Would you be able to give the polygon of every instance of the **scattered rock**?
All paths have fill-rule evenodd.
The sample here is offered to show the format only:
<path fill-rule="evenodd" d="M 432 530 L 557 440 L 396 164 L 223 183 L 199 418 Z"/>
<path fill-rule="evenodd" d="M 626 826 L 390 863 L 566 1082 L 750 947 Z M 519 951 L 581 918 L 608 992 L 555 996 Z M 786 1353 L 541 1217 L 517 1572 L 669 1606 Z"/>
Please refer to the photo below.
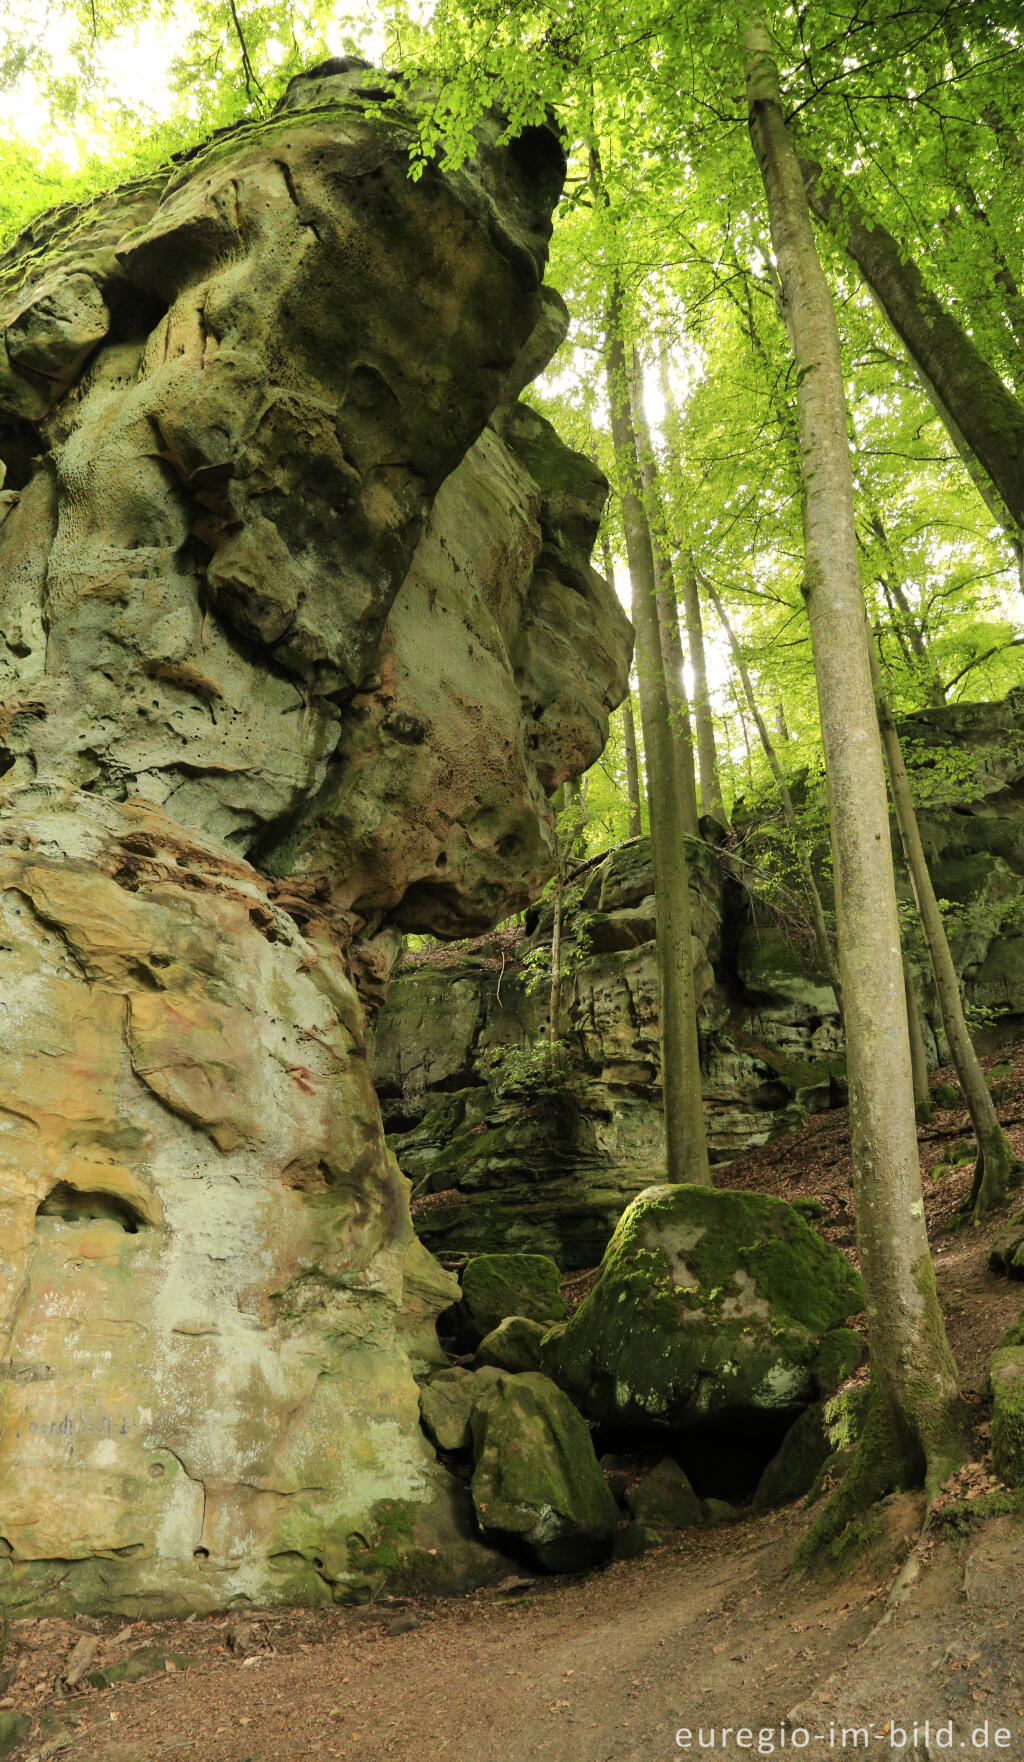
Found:
<path fill-rule="evenodd" d="M 994 1355 L 989 1370 L 989 1378 L 992 1394 L 992 1458 L 995 1472 L 1009 1487 L 1024 1487 L 1024 1345 L 1002 1346 Z"/>
<path fill-rule="evenodd" d="M 478 1520 L 484 1533 L 523 1548 L 545 1570 L 557 1572 L 582 1570 L 609 1555 L 619 1514 L 597 1462 L 588 1426 L 566 1396 L 548 1379 L 536 1373 L 501 1375 L 476 1406 L 471 1420 L 475 1466 L 471 1491 Z"/>
<path fill-rule="evenodd" d="M 702 1509 L 704 1520 L 711 1524 L 731 1522 L 738 1516 L 735 1506 L 724 1500 L 712 1497 L 702 1500 Z"/>
<path fill-rule="evenodd" d="M 627 1495 L 627 1505 L 636 1521 L 658 1530 L 676 1530 L 699 1523 L 702 1517 L 701 1502 L 684 1471 L 672 1458 L 664 1458 Z"/>
<path fill-rule="evenodd" d="M 654 1529 L 645 1523 L 634 1520 L 617 1529 L 613 1547 L 613 1558 L 617 1560 L 628 1560 L 633 1559 L 663 1544 L 663 1537 Z"/>
<path fill-rule="evenodd" d="M 461 1277 L 461 1299 L 452 1315 L 459 1337 L 475 1348 L 507 1318 L 514 1317 L 550 1324 L 564 1318 L 565 1306 L 561 1296 L 559 1268 L 549 1257 L 537 1254 L 493 1253 L 474 1257 L 467 1262 Z"/>
<path fill-rule="evenodd" d="M 474 1363 L 479 1366 L 493 1366 L 512 1373 L 541 1370 L 542 1346 L 550 1330 L 544 1323 L 520 1316 L 511 1316 L 506 1318 L 482 1340 L 474 1355 Z"/>
<path fill-rule="evenodd" d="M 470 1422 L 474 1406 L 485 1390 L 491 1386 L 497 1374 L 494 1367 L 484 1366 L 477 1371 L 454 1367 L 438 1372 L 420 1389 L 420 1410 L 424 1428 L 440 1449 L 454 1453 L 468 1448 L 471 1440 Z"/>
<path fill-rule="evenodd" d="M 949 1109 L 962 1107 L 963 1103 L 962 1093 L 957 1085 L 949 1082 L 942 1082 L 937 1084 L 932 1092 L 932 1101 L 936 1107 Z"/>
<path fill-rule="evenodd" d="M 15 1711 L 5 1710 L 0 1712 L 0 1756 L 7 1754 L 26 1738 L 31 1728 L 31 1721 L 27 1715 Z"/>

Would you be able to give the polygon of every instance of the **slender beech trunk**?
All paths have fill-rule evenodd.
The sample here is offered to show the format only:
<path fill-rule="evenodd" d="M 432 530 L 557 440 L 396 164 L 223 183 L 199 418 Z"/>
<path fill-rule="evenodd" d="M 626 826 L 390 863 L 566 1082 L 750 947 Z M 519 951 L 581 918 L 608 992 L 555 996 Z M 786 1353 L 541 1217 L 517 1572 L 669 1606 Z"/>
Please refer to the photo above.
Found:
<path fill-rule="evenodd" d="M 662 1076 L 666 1135 L 666 1169 L 668 1181 L 710 1185 L 702 1096 L 693 971 L 684 798 L 672 729 L 658 625 L 653 549 L 642 500 L 623 339 L 621 289 L 615 283 L 609 298 L 605 355 L 613 440 L 628 563 L 633 586 L 632 617 L 635 626 L 641 717 L 646 762 L 657 919 L 658 964 L 661 987 Z"/>
<path fill-rule="evenodd" d="M 945 1033 L 977 1140 L 978 1157 L 969 1201 L 977 1223 L 983 1220 L 1004 1198 L 1008 1178 L 1016 1163 L 1000 1123 L 964 1018 L 960 987 L 927 863 L 897 730 L 870 636 L 867 646 L 895 816 L 934 976 Z"/>
<path fill-rule="evenodd" d="M 904 949 L 903 956 L 904 981 L 910 1044 L 915 1110 L 919 1121 L 930 1119 L 931 1105 L 927 1056 L 919 1010 L 908 958 Z"/>
<path fill-rule="evenodd" d="M 692 703 L 696 733 L 701 812 L 727 825 L 719 776 L 714 722 L 708 685 L 703 625 L 697 577 L 691 549 L 677 533 L 677 572 L 681 583 L 687 643 L 693 676 L 693 696 Z M 674 439 L 678 431 L 678 421 L 669 378 L 667 357 L 663 349 L 659 356 L 659 375 L 669 429 Z"/>
<path fill-rule="evenodd" d="M 742 698 L 737 683 L 733 679 L 732 684 L 732 693 L 743 736 L 746 761 L 746 783 L 748 791 L 752 792 L 754 787 L 753 755 L 746 716 L 744 711 Z"/>
<path fill-rule="evenodd" d="M 631 690 L 627 690 L 627 694 L 621 706 L 622 716 L 628 807 L 628 836 L 632 839 L 642 835 L 641 795 L 641 771 L 637 743 Z M 601 537 L 602 560 L 606 579 L 609 583 L 614 584 L 614 564 L 610 541 L 607 532 L 603 531 Z"/>
<path fill-rule="evenodd" d="M 699 831 L 693 734 L 684 679 L 685 660 L 680 636 L 674 574 L 668 548 L 664 512 L 656 459 L 646 414 L 641 363 L 635 349 L 632 354 L 629 392 L 632 418 L 637 441 L 639 469 L 647 521 L 650 530 L 656 580 L 658 624 L 674 734 L 677 746 L 684 794 L 687 833 L 698 837 Z"/>
<path fill-rule="evenodd" d="M 630 838 L 640 837 L 642 830 L 640 784 L 640 770 L 631 692 L 622 703 L 622 711 L 627 789 L 629 808 L 628 828 Z"/>
<path fill-rule="evenodd" d="M 703 626 L 698 585 L 692 555 L 687 548 L 679 553 L 679 567 L 688 644 L 694 683 L 693 706 L 696 727 L 701 811 L 723 824 L 727 824 L 719 776 L 717 749 L 708 683 Z"/>
<path fill-rule="evenodd" d="M 906 1008 L 883 761 L 865 638 L 843 376 L 834 303 L 817 255 L 801 171 L 785 123 L 770 36 L 760 17 L 750 17 L 743 31 L 750 136 L 763 181 L 796 373 L 808 608 L 828 780 L 846 1038 L 858 1248 L 867 1297 L 873 1392 L 866 1429 L 852 1467 L 808 1537 L 804 1557 L 840 1529 L 852 1514 L 893 1488 L 924 1480 L 932 1493 L 964 1457 L 956 1368 L 945 1335 L 925 1229 Z"/>
<path fill-rule="evenodd" d="M 821 900 L 790 792 L 767 727 L 761 714 L 738 640 L 719 596 L 712 583 L 704 576 L 704 585 L 729 642 L 735 666 L 770 769 L 778 790 L 785 822 L 791 836 L 811 919 L 820 970 L 828 976 L 842 1014 L 842 989 L 839 965 L 829 936 Z"/>

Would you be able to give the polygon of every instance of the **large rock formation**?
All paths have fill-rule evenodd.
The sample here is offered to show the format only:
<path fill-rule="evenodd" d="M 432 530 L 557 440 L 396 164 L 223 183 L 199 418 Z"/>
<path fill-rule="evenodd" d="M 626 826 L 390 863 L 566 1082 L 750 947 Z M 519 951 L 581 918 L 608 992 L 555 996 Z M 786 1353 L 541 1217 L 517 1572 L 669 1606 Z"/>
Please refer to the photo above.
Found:
<path fill-rule="evenodd" d="M 458 1292 L 411 1234 L 406 1183 L 384 1144 L 354 979 L 372 993 L 398 926 L 467 934 L 529 898 L 551 870 L 550 790 L 594 760 L 624 682 L 629 630 L 612 593 L 588 564 L 605 485 L 517 396 L 560 341 L 565 309 L 541 284 L 562 149 L 546 127 L 501 148 L 499 116 L 481 123 L 477 156 L 459 172 L 406 177 L 411 116 L 397 96 L 383 118 L 365 113 L 366 69 L 340 62 L 294 83 L 275 118 L 229 130 L 170 170 L 37 221 L 0 263 L 0 454 L 8 471 L 0 511 L 0 1337 L 0 1594 L 11 1607 L 164 1610 L 365 1595 L 388 1574 L 438 1586 L 486 1572 L 467 1493 L 440 1468 L 420 1427 L 415 1373 L 439 1361 L 434 1318 Z"/>
<path fill-rule="evenodd" d="M 511 1246 L 550 1253 L 566 1268 L 596 1265 L 623 1209 L 664 1167 L 653 877 L 648 840 L 638 840 L 582 870 L 570 890 L 563 944 L 565 1064 L 552 1071 L 538 1048 L 546 1025 L 547 986 L 537 980 L 552 928 L 550 905 L 528 913 L 528 937 L 515 948 L 480 946 L 463 953 L 416 956 L 398 969 L 375 1031 L 374 1077 L 394 1150 L 416 1189 L 416 1227 L 433 1250 L 473 1254 Z M 706 1116 L 712 1162 L 725 1162 L 846 1097 L 842 1031 L 830 985 L 814 968 L 810 938 L 793 938 L 792 919 L 773 905 L 772 839 L 747 838 L 741 862 L 734 862 L 707 821 L 707 840 L 691 847 L 691 902 Z M 937 891 L 950 905 L 950 942 L 983 1046 L 1020 1032 L 1024 1004 L 1024 693 L 1014 693 L 1002 704 L 959 705 L 909 718 L 901 730 L 923 799 L 919 817 Z M 915 976 L 929 1051 L 935 1064 L 947 1058 L 939 1011 L 918 950 Z"/>

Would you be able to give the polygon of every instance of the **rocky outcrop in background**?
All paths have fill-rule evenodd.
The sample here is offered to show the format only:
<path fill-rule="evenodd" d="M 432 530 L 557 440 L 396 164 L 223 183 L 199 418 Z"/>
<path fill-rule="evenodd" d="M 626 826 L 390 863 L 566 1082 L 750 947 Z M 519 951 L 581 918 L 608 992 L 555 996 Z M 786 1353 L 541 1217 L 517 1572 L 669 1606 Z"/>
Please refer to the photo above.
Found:
<path fill-rule="evenodd" d="M 564 932 L 563 1065 L 550 1071 L 540 1046 L 546 1021 L 547 986 L 535 980 L 550 938 L 551 906 L 527 914 L 527 938 L 516 946 L 416 954 L 397 970 L 375 1030 L 374 1079 L 394 1150 L 414 1185 L 417 1230 L 435 1252 L 457 1255 L 513 1246 L 550 1253 L 567 1269 L 596 1265 L 625 1204 L 660 1175 L 664 1164 L 653 886 L 649 842 L 639 839 L 583 869 L 573 886 Z M 846 1097 L 841 1029 L 831 987 L 813 968 L 809 938 L 795 940 L 774 907 L 772 863 L 748 837 L 742 863 L 734 862 L 709 821 L 706 841 L 691 843 L 691 900 L 706 1114 L 712 1162 L 722 1163 Z M 950 905 L 950 941 L 983 1046 L 1019 1034 L 1024 1010 L 1024 693 L 1014 693 L 1002 704 L 957 705 L 909 718 L 901 730 L 922 799 L 920 821 L 937 891 Z M 946 1058 L 940 1018 L 919 950 L 913 967 L 932 1062 Z"/>
<path fill-rule="evenodd" d="M 5 464 L 0 551 L 0 1594 L 10 1608 L 155 1611 L 369 1595 L 385 1577 L 441 1588 L 492 1572 L 465 1489 L 440 1466 L 420 1426 L 416 1376 L 441 1361 L 433 1319 L 458 1291 L 411 1233 L 407 1186 L 386 1146 L 369 1074 L 360 987 L 371 996 L 400 927 L 468 934 L 527 900 L 551 871 L 550 790 L 594 760 L 623 687 L 631 642 L 623 613 L 588 561 L 606 486 L 517 396 L 561 340 L 565 309 L 541 283 L 563 152 L 547 127 L 499 147 L 500 117 L 485 118 L 471 164 L 407 179 L 411 112 L 359 64 L 337 63 L 294 82 L 273 119 L 230 129 L 168 170 L 36 221 L 0 262 L 0 456 Z"/>

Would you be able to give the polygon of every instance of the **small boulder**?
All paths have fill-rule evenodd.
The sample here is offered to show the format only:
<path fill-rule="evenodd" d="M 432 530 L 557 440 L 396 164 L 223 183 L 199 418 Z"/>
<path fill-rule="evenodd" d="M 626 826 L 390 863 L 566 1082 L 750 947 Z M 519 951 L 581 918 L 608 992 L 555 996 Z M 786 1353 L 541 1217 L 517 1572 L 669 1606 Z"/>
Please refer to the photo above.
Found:
<path fill-rule="evenodd" d="M 738 1514 L 735 1508 L 727 1501 L 712 1497 L 702 1501 L 702 1510 L 704 1521 L 710 1524 L 715 1524 L 734 1521 Z"/>
<path fill-rule="evenodd" d="M 588 1425 L 566 1397 L 550 1380 L 536 1373 L 500 1375 L 475 1406 L 471 1420 L 475 1470 L 470 1488 L 480 1528 L 501 1543 L 518 1545 L 540 1566 L 551 1572 L 582 1570 L 608 1556 L 620 1515 L 595 1457 Z"/>
<path fill-rule="evenodd" d="M 506 1318 L 483 1339 L 474 1356 L 474 1365 L 489 1366 L 513 1373 L 541 1370 L 542 1344 L 548 1331 L 544 1323 L 520 1316 Z"/>
<path fill-rule="evenodd" d="M 437 1447 L 446 1451 L 454 1452 L 468 1448 L 470 1441 L 470 1422 L 474 1404 L 495 1379 L 496 1371 L 486 1366 L 475 1372 L 459 1367 L 452 1367 L 436 1373 L 420 1390 L 420 1409 L 422 1426 Z"/>
<path fill-rule="evenodd" d="M 591 1417 L 619 1423 L 694 1431 L 720 1419 L 755 1419 L 767 1413 L 798 1413 L 820 1394 L 830 1392 L 837 1372 L 861 1346 L 841 1324 L 864 1305 L 860 1277 L 844 1256 L 821 1238 L 788 1203 L 762 1195 L 686 1185 L 647 1188 L 625 1211 L 605 1254 L 597 1279 L 560 1337 L 545 1345 L 544 1368 Z"/>
<path fill-rule="evenodd" d="M 0 1711 L 0 1756 L 6 1755 L 27 1737 L 31 1728 L 31 1719 L 27 1715 L 14 1711 Z"/>
<path fill-rule="evenodd" d="M 991 1361 L 989 1376 L 993 1402 L 992 1425 L 992 1454 L 995 1473 L 1010 1487 L 1024 1486 L 1024 1346 L 1016 1345 L 998 1348 Z"/>
<path fill-rule="evenodd" d="M 672 1458 L 665 1458 L 634 1488 L 627 1495 L 627 1504 L 634 1518 L 640 1523 L 657 1530 L 674 1530 L 700 1523 L 702 1519 L 701 1502 L 684 1471 Z"/>
<path fill-rule="evenodd" d="M 461 1278 L 461 1300 L 448 1314 L 454 1323 L 457 1338 L 473 1349 L 507 1317 L 521 1317 L 550 1324 L 564 1318 L 565 1307 L 560 1290 L 560 1276 L 557 1264 L 546 1255 L 523 1253 L 493 1253 L 476 1256 L 467 1262 Z"/>
<path fill-rule="evenodd" d="M 859 1437 L 866 1419 L 869 1389 L 867 1384 L 840 1393 L 828 1401 L 814 1403 L 801 1414 L 786 1434 L 778 1451 L 765 1468 L 752 1501 L 753 1510 L 760 1511 L 792 1502 L 811 1491 L 826 1463 L 835 1455 L 851 1447 Z"/>
<path fill-rule="evenodd" d="M 613 1557 L 616 1561 L 633 1559 L 663 1544 L 663 1537 L 656 1531 L 644 1523 L 635 1520 L 626 1524 L 619 1529 L 614 1540 Z"/>
<path fill-rule="evenodd" d="M 1024 1279 L 1024 1210 L 1011 1218 L 993 1242 L 989 1256 L 989 1266 L 994 1273 L 1014 1279 Z"/>

